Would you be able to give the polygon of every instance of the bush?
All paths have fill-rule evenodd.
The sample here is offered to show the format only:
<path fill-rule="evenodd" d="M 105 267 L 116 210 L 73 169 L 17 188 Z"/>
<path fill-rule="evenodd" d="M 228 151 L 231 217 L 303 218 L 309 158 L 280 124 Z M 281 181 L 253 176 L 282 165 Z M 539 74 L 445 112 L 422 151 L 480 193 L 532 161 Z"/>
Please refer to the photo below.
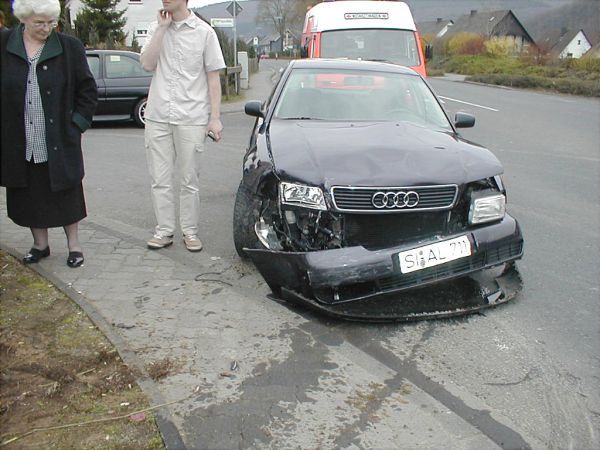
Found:
<path fill-rule="evenodd" d="M 484 42 L 485 52 L 488 56 L 495 57 L 506 57 L 515 54 L 517 50 L 517 46 L 514 38 L 506 36 L 507 37 L 494 37 L 491 39 Z"/>
<path fill-rule="evenodd" d="M 600 97 L 600 83 L 596 81 L 591 81 L 574 78 L 562 78 L 552 79 L 547 77 L 531 75 L 490 74 L 488 75 L 480 75 L 469 77 L 466 80 L 478 82 L 521 88 L 525 88 L 544 89 L 567 94 Z"/>
<path fill-rule="evenodd" d="M 485 39 L 483 36 L 473 33 L 462 32 L 457 34 L 448 40 L 448 55 L 478 55 L 483 53 Z"/>

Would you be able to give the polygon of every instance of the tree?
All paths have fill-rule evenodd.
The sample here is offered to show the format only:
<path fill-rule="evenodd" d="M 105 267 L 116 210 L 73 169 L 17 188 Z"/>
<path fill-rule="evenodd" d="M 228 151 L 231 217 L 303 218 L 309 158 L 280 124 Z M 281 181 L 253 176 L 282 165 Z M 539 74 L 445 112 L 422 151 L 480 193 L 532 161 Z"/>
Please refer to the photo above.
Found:
<path fill-rule="evenodd" d="M 287 28 L 299 35 L 301 32 L 304 19 L 308 6 L 315 2 L 308 0 L 260 0 L 258 11 L 258 20 L 264 23 L 277 32 L 281 39 L 282 44 Z"/>
<path fill-rule="evenodd" d="M 78 13 L 75 19 L 75 32 L 78 38 L 86 45 L 92 47 L 98 47 L 113 48 L 119 44 L 123 44 L 126 36 L 123 29 L 126 23 L 124 16 L 125 10 L 117 11 L 116 7 L 120 0 L 81 0 L 83 7 Z"/>

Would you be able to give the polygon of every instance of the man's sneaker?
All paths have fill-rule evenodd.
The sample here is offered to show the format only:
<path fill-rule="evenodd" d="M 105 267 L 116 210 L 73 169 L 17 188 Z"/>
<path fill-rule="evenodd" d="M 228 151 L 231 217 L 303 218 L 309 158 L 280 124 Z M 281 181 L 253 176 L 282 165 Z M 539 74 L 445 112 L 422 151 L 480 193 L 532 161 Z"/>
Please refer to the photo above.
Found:
<path fill-rule="evenodd" d="M 147 244 L 148 248 L 153 249 L 160 249 L 168 246 L 172 244 L 173 242 L 173 236 L 162 236 L 155 234 L 151 239 L 147 241 Z"/>
<path fill-rule="evenodd" d="M 184 242 L 186 247 L 189 251 L 194 252 L 201 251 L 203 247 L 202 243 L 196 235 L 186 235 L 188 236 L 184 236 Z"/>

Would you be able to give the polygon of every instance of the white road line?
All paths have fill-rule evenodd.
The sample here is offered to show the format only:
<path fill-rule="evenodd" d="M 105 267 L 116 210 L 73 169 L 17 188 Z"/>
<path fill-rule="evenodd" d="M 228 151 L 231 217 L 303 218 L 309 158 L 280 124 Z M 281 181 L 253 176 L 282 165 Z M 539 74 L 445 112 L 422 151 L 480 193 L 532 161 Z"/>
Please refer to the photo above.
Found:
<path fill-rule="evenodd" d="M 485 109 L 496 112 L 500 111 L 497 109 L 472 103 L 451 98 L 437 95 L 440 98 L 445 99 L 451 101 L 468 105 L 480 108 Z"/>

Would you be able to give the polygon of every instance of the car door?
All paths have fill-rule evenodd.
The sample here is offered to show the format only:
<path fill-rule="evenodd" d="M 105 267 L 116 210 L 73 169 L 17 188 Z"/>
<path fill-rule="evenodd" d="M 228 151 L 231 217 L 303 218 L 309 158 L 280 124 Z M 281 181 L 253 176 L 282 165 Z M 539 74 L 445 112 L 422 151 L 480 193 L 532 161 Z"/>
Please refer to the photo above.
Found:
<path fill-rule="evenodd" d="M 98 53 L 92 52 L 86 52 L 87 60 L 90 70 L 94 77 L 98 88 L 98 105 L 96 110 L 95 115 L 104 114 L 103 111 L 104 108 L 106 91 L 103 76 L 103 66 L 102 55 Z"/>
<path fill-rule="evenodd" d="M 107 51 L 104 55 L 104 83 L 106 91 L 105 100 L 106 114 L 115 115 L 131 115 L 135 105 L 140 99 L 147 97 L 152 75 L 151 73 L 144 71 L 139 61 L 139 55 L 132 53 L 127 53 L 111 52 Z"/>

